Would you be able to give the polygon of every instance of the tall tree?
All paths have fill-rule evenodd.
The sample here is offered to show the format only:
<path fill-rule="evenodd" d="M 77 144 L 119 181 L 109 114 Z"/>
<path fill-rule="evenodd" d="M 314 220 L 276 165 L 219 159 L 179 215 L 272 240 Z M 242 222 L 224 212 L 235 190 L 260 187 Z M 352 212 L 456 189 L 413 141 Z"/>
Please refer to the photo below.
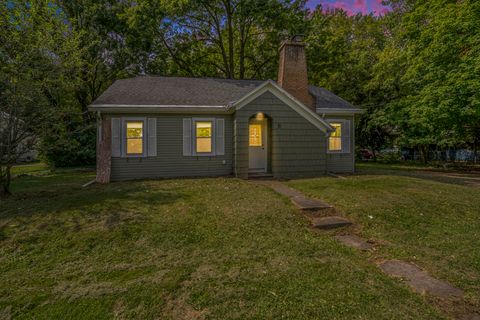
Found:
<path fill-rule="evenodd" d="M 68 70 L 71 66 L 78 50 L 76 39 L 68 29 L 61 16 L 47 1 L 34 2 L 19 0 L 12 0 L 6 5 L 0 7 L 0 27 L 2 31 L 0 35 L 0 194 L 8 194 L 10 182 L 10 169 L 24 153 L 28 152 L 37 142 L 37 138 L 41 136 L 55 120 L 55 104 L 67 88 L 64 83 L 69 74 Z"/>
<path fill-rule="evenodd" d="M 372 89 L 370 83 L 374 76 L 374 69 L 378 61 L 378 57 L 385 44 L 385 29 L 384 18 L 371 15 L 363 15 L 359 14 L 351 16 L 342 10 L 323 10 L 320 5 L 311 16 L 308 35 L 306 39 L 308 44 L 309 75 L 311 83 L 325 87 L 357 106 L 363 108 L 366 112 L 360 119 L 357 126 L 357 137 L 358 145 L 370 148 L 373 153 L 388 143 L 391 132 L 385 112 L 385 92 Z"/>
<path fill-rule="evenodd" d="M 391 15 L 398 17 L 396 26 L 392 29 L 393 33 L 382 55 L 390 60 L 379 61 L 388 68 L 377 68 L 377 77 L 386 83 L 396 83 L 398 96 L 388 104 L 392 118 L 399 124 L 400 140 L 401 144 L 417 147 L 423 156 L 423 160 L 427 162 L 428 146 L 453 147 L 475 143 L 476 139 L 471 133 L 476 131 L 480 122 L 480 82 L 478 76 L 480 68 L 479 54 L 480 50 L 480 3 L 476 1 L 461 1 L 433 0 L 428 2 L 402 1 L 392 1 L 396 10 Z M 393 55 L 393 59 L 387 58 Z"/>
<path fill-rule="evenodd" d="M 272 78 L 276 76 L 277 65 L 277 52 L 278 46 L 282 39 L 289 34 L 302 32 L 306 26 L 304 18 L 307 13 L 304 0 L 287 1 L 269 0 L 201 0 L 199 1 L 185 1 L 172 4 L 168 7 L 171 17 L 162 24 L 166 31 L 162 35 L 164 43 L 173 61 L 177 66 L 180 72 L 192 76 L 219 76 L 229 78 Z"/>

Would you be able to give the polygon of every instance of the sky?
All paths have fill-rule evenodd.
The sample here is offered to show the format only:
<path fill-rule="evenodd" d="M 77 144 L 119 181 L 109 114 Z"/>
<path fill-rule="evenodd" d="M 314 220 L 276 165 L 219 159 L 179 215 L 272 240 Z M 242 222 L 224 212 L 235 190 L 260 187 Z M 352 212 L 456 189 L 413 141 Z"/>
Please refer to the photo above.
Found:
<path fill-rule="evenodd" d="M 314 9 L 318 4 L 322 4 L 323 8 L 341 8 L 350 14 L 362 13 L 363 14 L 368 14 L 373 12 L 376 16 L 388 12 L 388 7 L 382 5 L 382 0 L 308 0 L 308 7 Z"/>

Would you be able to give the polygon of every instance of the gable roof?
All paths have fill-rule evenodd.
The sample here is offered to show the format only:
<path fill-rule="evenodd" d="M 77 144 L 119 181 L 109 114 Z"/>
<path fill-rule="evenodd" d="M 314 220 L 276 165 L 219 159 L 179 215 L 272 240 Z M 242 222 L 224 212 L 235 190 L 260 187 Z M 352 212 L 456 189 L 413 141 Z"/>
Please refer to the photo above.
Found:
<path fill-rule="evenodd" d="M 312 124 L 322 131 L 327 133 L 335 130 L 331 127 L 329 123 L 324 120 L 317 114 L 281 87 L 275 82 L 271 80 L 267 80 L 261 85 L 231 105 L 237 110 L 240 109 L 254 100 L 266 92 L 270 92 Z"/>
<path fill-rule="evenodd" d="M 330 91 L 324 88 L 311 85 L 309 85 L 308 89 L 310 94 L 315 98 L 315 102 L 316 110 L 321 113 L 324 112 L 328 113 L 331 112 L 343 112 L 360 113 L 364 110 L 356 107 L 342 98 L 336 95 Z"/>
<path fill-rule="evenodd" d="M 195 78 L 175 77 L 153 76 L 139 76 L 133 78 L 117 80 L 99 97 L 92 104 L 92 106 L 105 105 L 117 105 L 142 106 L 153 105 L 174 106 L 178 105 L 187 106 L 225 106 L 239 99 L 247 94 L 263 83 L 265 81 L 253 80 L 238 80 L 207 78 Z"/>
<path fill-rule="evenodd" d="M 213 78 L 199 78 L 156 76 L 138 76 L 136 77 L 117 80 L 94 101 L 88 108 L 92 111 L 137 113 L 142 112 L 175 112 L 224 113 L 229 111 L 229 106 L 238 101 L 267 82 L 266 81 L 256 80 L 240 80 Z M 315 97 L 316 112 L 321 114 L 358 113 L 362 111 L 338 96 L 323 88 L 309 85 L 309 93 Z M 286 91 L 281 88 L 274 82 L 269 80 L 273 84 L 286 93 Z"/>

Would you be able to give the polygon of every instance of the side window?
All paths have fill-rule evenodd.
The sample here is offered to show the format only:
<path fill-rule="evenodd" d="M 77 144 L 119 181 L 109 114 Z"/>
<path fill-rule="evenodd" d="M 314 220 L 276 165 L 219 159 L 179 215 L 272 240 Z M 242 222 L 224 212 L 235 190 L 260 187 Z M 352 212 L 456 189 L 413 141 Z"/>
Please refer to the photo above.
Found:
<path fill-rule="evenodd" d="M 144 121 L 125 121 L 126 135 L 126 156 L 137 155 L 144 155 Z"/>
<path fill-rule="evenodd" d="M 182 122 L 183 124 L 183 150 L 182 152 L 183 156 L 219 156 L 225 154 L 225 119 L 221 118 L 184 118 Z"/>
<path fill-rule="evenodd" d="M 328 145 L 328 150 L 332 152 L 338 152 L 342 151 L 342 123 L 338 122 L 333 122 L 329 124 L 335 129 L 335 131 L 331 133 L 329 138 Z"/>
<path fill-rule="evenodd" d="M 202 120 L 194 121 L 195 139 L 195 152 L 198 154 L 211 154 L 213 151 L 213 121 Z"/>

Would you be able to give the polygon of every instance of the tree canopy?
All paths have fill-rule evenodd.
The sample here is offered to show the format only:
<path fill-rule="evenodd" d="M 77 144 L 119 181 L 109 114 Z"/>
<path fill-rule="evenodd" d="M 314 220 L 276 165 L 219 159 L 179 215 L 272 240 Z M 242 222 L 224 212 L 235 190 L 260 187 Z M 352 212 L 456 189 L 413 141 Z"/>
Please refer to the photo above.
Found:
<path fill-rule="evenodd" d="M 95 117 L 86 109 L 115 79 L 144 74 L 214 77 L 241 79 L 276 79 L 278 48 L 282 40 L 297 34 L 304 34 L 307 45 L 310 82 L 328 89 L 367 111 L 359 120 L 357 129 L 358 145 L 375 150 L 390 146 L 419 148 L 425 155 L 429 147 L 477 147 L 480 141 L 480 3 L 476 1 L 432 0 L 428 1 L 400 0 L 385 1 L 392 11 L 382 16 L 368 15 L 350 15 L 342 10 L 307 9 L 305 0 L 127 0 L 123 1 L 105 0 L 9 0 L 0 5 L 0 61 L 2 70 L 0 88 L 0 111 L 19 114 L 20 119 L 37 113 L 44 129 L 35 131 L 39 138 L 43 156 L 54 165 L 86 164 L 95 162 Z M 35 112 L 25 112 L 29 103 Z"/>

